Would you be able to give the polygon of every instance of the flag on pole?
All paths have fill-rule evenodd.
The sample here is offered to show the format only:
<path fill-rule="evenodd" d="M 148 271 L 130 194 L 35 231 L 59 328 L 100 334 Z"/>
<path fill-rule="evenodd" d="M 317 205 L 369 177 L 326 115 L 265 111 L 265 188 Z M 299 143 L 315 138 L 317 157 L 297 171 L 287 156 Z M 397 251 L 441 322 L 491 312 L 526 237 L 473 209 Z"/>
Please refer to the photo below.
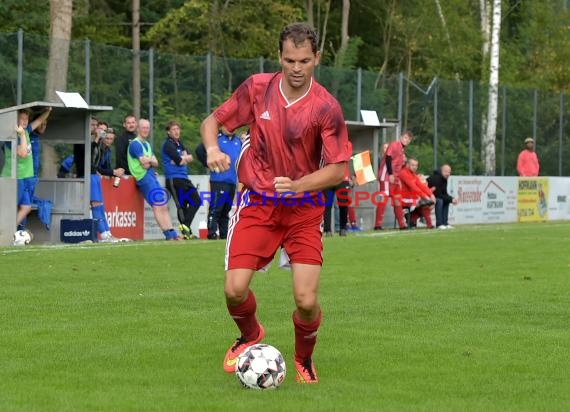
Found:
<path fill-rule="evenodd" d="M 360 185 L 377 180 L 375 175 L 371 164 L 370 151 L 365 151 L 352 156 L 353 167 L 356 177 L 356 184 Z"/>

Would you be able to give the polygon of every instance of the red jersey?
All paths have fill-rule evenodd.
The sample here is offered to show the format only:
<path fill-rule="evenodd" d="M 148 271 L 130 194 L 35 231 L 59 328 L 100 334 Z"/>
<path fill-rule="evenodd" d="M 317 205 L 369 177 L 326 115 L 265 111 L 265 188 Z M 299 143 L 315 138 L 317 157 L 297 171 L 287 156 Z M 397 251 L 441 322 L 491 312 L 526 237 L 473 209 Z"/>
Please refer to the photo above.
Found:
<path fill-rule="evenodd" d="M 349 159 L 347 130 L 339 103 L 327 90 L 312 79 L 310 87 L 306 94 L 290 104 L 280 90 L 282 72 L 257 74 L 250 77 L 241 84 L 229 99 L 214 111 L 215 119 L 231 132 L 242 126 L 248 125 L 250 129 L 250 141 L 244 145 L 237 167 L 239 180 L 248 188 L 258 193 L 274 194 L 274 177 L 285 176 L 295 180 L 318 170 L 322 165 L 344 162 Z"/>
<path fill-rule="evenodd" d="M 531 177 L 538 176 L 539 172 L 539 164 L 536 152 L 525 149 L 526 150 L 521 151 L 518 157 L 517 162 L 517 171 L 519 176 L 523 176 Z"/>
<path fill-rule="evenodd" d="M 400 173 L 401 191 L 405 198 L 411 195 L 416 195 L 422 197 L 430 197 L 433 193 L 426 184 L 422 182 L 419 176 L 407 168 L 403 168 Z"/>
<path fill-rule="evenodd" d="M 400 173 L 405 163 L 405 156 L 404 147 L 399 139 L 390 143 L 385 154 L 382 158 L 378 176 L 379 180 L 384 181 L 388 180 L 388 172 L 386 164 L 386 156 L 391 156 L 391 162 L 392 174 L 395 179 L 395 183 L 398 183 L 400 178 Z"/>

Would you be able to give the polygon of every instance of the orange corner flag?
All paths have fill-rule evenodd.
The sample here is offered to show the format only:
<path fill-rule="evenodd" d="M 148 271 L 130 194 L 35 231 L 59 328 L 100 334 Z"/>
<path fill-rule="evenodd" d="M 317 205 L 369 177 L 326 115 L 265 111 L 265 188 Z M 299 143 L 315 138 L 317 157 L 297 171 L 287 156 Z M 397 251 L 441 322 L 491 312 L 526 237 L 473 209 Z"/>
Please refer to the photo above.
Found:
<path fill-rule="evenodd" d="M 374 172 L 372 168 L 370 156 L 370 151 L 364 151 L 353 156 L 352 158 L 354 171 L 356 176 L 356 184 L 361 185 L 376 180 Z"/>

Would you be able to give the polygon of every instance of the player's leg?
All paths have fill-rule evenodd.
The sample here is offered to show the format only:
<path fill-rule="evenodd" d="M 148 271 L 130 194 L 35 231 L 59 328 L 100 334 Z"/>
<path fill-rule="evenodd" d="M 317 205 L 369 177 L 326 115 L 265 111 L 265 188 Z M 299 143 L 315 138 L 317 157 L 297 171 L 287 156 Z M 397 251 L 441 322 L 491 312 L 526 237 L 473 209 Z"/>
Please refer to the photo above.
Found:
<path fill-rule="evenodd" d="M 18 179 L 17 182 L 18 207 L 16 223 L 17 227 L 24 220 L 31 210 L 31 197 L 26 184 L 25 179 Z"/>
<path fill-rule="evenodd" d="M 406 225 L 404 217 L 403 205 L 402 194 L 400 193 L 399 184 L 390 184 L 390 191 L 392 194 L 392 203 L 396 220 L 400 229 L 405 229 Z"/>
<path fill-rule="evenodd" d="M 374 230 L 382 230 L 382 226 L 385 207 L 388 202 L 388 198 L 390 194 L 389 185 L 389 181 L 379 181 L 379 190 L 382 194 L 382 201 L 377 204 L 376 210 Z"/>
<path fill-rule="evenodd" d="M 295 352 L 294 359 L 296 370 L 296 380 L 301 383 L 317 383 L 318 379 L 312 359 L 312 355 L 317 341 L 317 333 L 322 319 L 322 315 L 317 296 L 321 267 L 320 265 L 300 264 L 292 263 L 293 279 L 293 291 L 296 307 L 292 316 L 295 333 Z"/>
<path fill-rule="evenodd" d="M 177 190 L 181 190 L 184 195 L 182 200 L 183 208 L 183 223 L 190 231 L 190 237 L 193 237 L 191 230 L 191 226 L 194 218 L 200 206 L 200 197 L 198 192 L 196 188 L 193 184 L 189 179 L 175 179 L 175 183 Z"/>
<path fill-rule="evenodd" d="M 443 199 L 439 198 L 436 198 L 435 209 L 436 223 L 436 227 L 439 228 L 446 225 L 442 222 L 444 221 L 443 214 L 443 208 L 444 204 Z"/>
<path fill-rule="evenodd" d="M 227 239 L 229 220 L 229 215 L 231 211 L 233 204 L 233 200 L 235 196 L 235 185 L 229 184 L 225 184 L 226 194 L 227 192 L 227 197 L 222 203 L 218 223 L 220 239 Z"/>
<path fill-rule="evenodd" d="M 97 231 L 101 237 L 101 241 L 111 241 L 113 240 L 107 220 L 105 214 L 101 183 L 101 176 L 95 174 L 91 174 L 90 181 L 90 201 L 92 216 L 95 221 L 96 219 Z"/>
<path fill-rule="evenodd" d="M 137 187 L 142 194 L 147 203 L 151 206 L 155 220 L 164 234 L 166 240 L 181 240 L 181 238 L 173 227 L 168 207 L 168 199 L 160 199 L 155 195 L 160 194 L 168 195 L 166 192 L 161 186 L 155 176 L 147 174 L 144 178 L 137 182 Z"/>

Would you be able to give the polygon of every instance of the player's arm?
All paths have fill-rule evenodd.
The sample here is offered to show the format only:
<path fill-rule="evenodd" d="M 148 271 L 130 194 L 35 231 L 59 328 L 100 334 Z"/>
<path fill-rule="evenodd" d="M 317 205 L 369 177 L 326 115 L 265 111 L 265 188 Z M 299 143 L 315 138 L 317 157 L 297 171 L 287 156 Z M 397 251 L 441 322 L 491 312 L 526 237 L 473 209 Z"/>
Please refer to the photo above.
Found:
<path fill-rule="evenodd" d="M 211 171 L 217 170 L 221 172 L 228 170 L 230 168 L 231 162 L 229 156 L 221 151 L 218 144 L 218 131 L 222 125 L 215 117 L 212 112 L 202 123 L 200 129 L 203 144 L 207 154 L 207 166 Z"/>
<path fill-rule="evenodd" d="M 49 107 L 39 116 L 33 121 L 31 123 L 31 128 L 32 130 L 36 130 L 44 121 L 46 121 L 50 114 L 52 109 L 53 108 Z"/>
<path fill-rule="evenodd" d="M 317 191 L 326 189 L 337 185 L 343 181 L 347 164 L 347 162 L 343 162 L 339 163 L 328 164 L 324 167 L 316 171 L 297 180 L 293 180 L 288 177 L 279 176 L 274 179 L 275 191 L 278 193 L 290 192 L 299 193 L 304 193 Z"/>
<path fill-rule="evenodd" d="M 16 150 L 18 157 L 22 158 L 26 158 L 30 153 L 28 150 L 28 141 L 25 130 L 22 126 L 17 126 L 16 131 L 18 135 L 18 144 Z"/>

